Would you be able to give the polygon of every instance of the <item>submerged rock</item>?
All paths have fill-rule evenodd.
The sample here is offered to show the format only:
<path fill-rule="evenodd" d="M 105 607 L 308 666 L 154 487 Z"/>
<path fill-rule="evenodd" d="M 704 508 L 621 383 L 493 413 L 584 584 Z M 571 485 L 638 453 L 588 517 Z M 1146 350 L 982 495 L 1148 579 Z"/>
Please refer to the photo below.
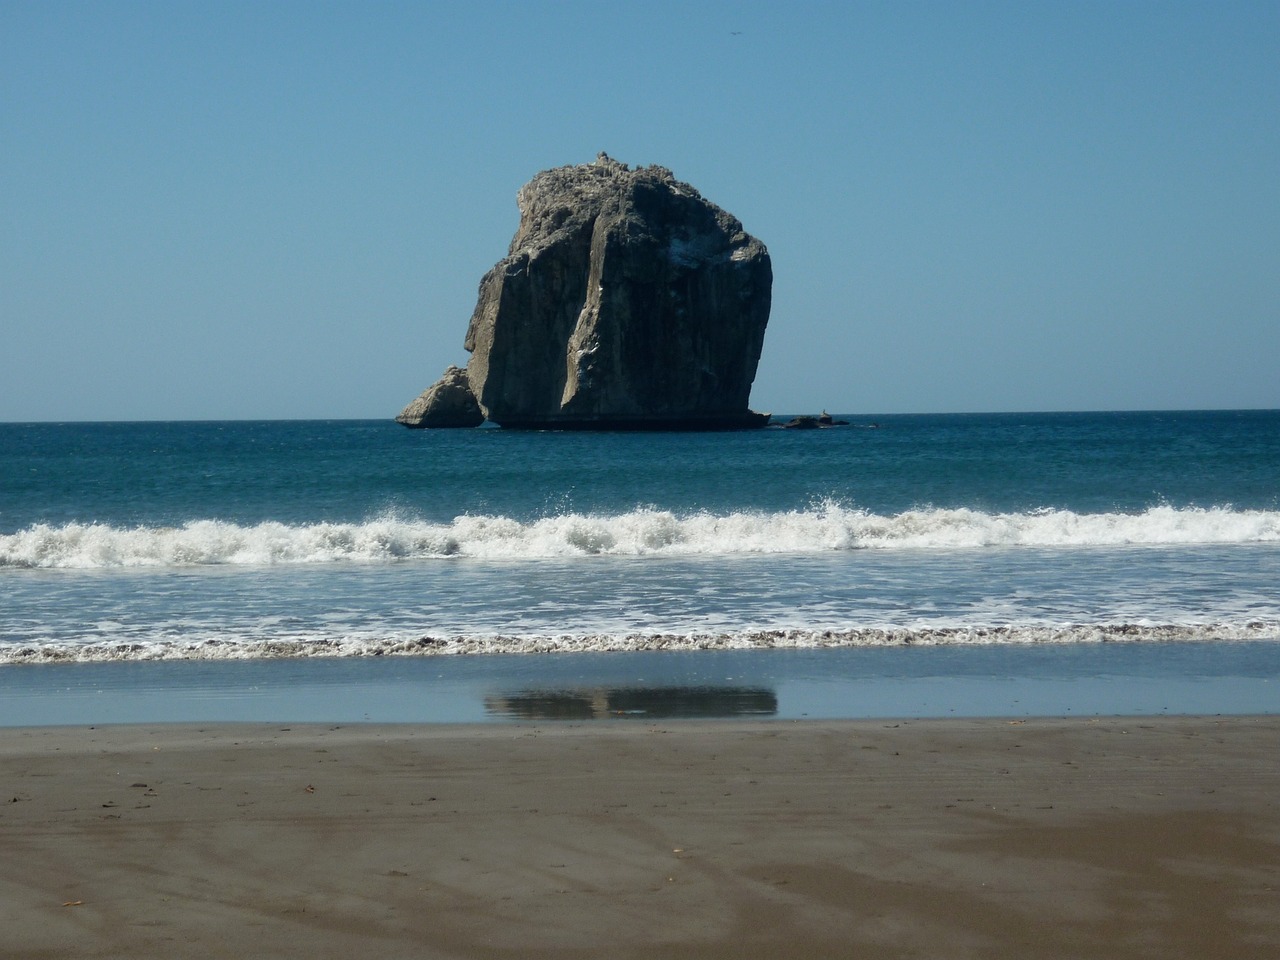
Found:
<path fill-rule="evenodd" d="M 539 172 L 517 195 L 521 219 L 507 256 L 484 276 L 464 344 L 472 354 L 467 369 L 471 389 L 486 417 L 507 427 L 713 429 L 764 426 L 769 416 L 750 412 L 748 404 L 770 310 L 772 271 L 766 246 L 745 232 L 740 222 L 658 165 L 634 170 L 602 154 L 592 163 Z"/>
<path fill-rule="evenodd" d="M 406 426 L 417 428 L 449 428 L 476 427 L 486 419 L 469 385 L 467 371 L 451 364 L 440 379 L 405 408 L 395 419 Z"/>

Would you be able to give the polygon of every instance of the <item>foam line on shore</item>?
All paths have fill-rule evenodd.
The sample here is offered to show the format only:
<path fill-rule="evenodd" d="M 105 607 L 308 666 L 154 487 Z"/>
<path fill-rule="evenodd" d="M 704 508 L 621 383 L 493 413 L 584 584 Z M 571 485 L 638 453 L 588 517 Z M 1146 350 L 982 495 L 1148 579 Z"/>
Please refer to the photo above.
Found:
<path fill-rule="evenodd" d="M 809 649 L 859 647 L 1068 644 L 1072 643 L 1238 641 L 1280 640 L 1280 622 L 1256 620 L 1238 623 L 1186 624 L 1104 623 L 1099 624 L 888 627 L 831 630 L 809 629 L 772 629 L 723 632 L 595 634 L 422 635 L 409 637 L 313 636 L 285 636 L 270 638 L 158 638 L 149 641 L 61 642 L 42 644 L 0 644 L 0 664 L 181 660 L 255 660 L 259 659 L 520 654 L 650 651 Z"/>

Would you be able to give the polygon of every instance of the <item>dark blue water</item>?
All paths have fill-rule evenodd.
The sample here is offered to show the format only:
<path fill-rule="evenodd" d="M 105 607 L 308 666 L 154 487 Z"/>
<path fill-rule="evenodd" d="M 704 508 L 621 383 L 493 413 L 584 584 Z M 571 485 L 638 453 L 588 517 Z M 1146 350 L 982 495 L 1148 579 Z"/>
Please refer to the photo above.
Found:
<path fill-rule="evenodd" d="M 392 512 L 441 522 L 465 513 L 495 513 L 521 520 L 567 512 L 618 514 L 644 505 L 679 511 L 799 510 L 830 499 L 888 515 L 924 505 L 1004 512 L 1054 508 L 1083 512 L 1139 511 L 1158 504 L 1276 510 L 1280 489 L 1280 414 L 1272 411 L 851 417 L 854 426 L 820 431 L 767 430 L 709 434 L 515 432 L 498 430 L 410 431 L 385 421 L 309 421 L 87 424 L 0 424 L 0 533 L 13 533 L 36 523 L 175 524 L 211 517 L 240 523 L 358 521 Z"/>

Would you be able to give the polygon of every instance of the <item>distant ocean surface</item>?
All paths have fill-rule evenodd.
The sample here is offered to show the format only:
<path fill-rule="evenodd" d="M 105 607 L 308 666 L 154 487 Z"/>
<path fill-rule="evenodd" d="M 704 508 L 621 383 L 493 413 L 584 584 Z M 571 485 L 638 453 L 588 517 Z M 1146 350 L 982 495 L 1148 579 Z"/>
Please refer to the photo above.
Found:
<path fill-rule="evenodd" d="M 612 651 L 807 651 L 807 670 L 822 672 L 815 652 L 837 648 L 1096 649 L 1103 643 L 1192 645 L 1201 650 L 1249 649 L 1272 665 L 1280 636 L 1280 411 L 846 417 L 850 426 L 808 431 L 771 429 L 728 433 L 565 433 L 498 430 L 410 431 L 388 421 L 0 424 L 0 671 L 32 664 L 137 661 L 297 661 L 302 658 Z"/>

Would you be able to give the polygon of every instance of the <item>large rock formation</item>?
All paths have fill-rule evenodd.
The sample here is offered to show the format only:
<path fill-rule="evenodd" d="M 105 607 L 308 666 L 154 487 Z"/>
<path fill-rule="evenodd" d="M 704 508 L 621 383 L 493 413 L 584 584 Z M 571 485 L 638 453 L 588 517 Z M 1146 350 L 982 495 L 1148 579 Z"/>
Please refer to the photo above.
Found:
<path fill-rule="evenodd" d="M 465 340 L 470 386 L 487 418 L 508 427 L 720 429 L 763 425 L 769 417 L 748 410 L 749 393 L 757 368 L 770 308 L 772 270 L 766 247 L 744 231 L 741 223 L 662 167 L 633 169 L 602 154 L 591 164 L 557 168 L 537 174 L 517 195 L 521 219 L 507 256 L 484 276 Z"/>
<path fill-rule="evenodd" d="M 418 428 L 459 427 L 478 427 L 485 418 L 469 386 L 467 372 L 451 364 L 439 380 L 405 408 L 395 419 L 406 426 Z"/>

